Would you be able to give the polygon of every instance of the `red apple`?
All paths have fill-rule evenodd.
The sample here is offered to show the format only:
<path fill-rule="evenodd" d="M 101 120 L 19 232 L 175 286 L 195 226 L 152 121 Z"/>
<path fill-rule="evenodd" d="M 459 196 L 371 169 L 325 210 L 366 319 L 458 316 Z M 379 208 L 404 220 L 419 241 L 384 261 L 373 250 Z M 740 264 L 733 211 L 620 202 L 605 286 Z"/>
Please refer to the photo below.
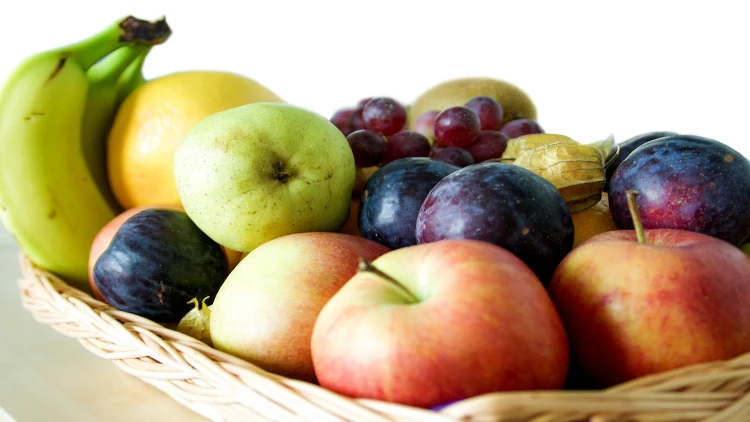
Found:
<path fill-rule="evenodd" d="M 220 289 L 211 307 L 210 330 L 214 347 L 250 362 L 268 371 L 292 378 L 315 382 L 315 374 L 311 358 L 310 343 L 313 326 L 320 310 L 331 297 L 356 273 L 359 257 L 374 259 L 390 249 L 373 241 L 347 234 L 307 232 L 284 236 L 265 243 L 248 254 L 230 274 Z"/>
<path fill-rule="evenodd" d="M 694 364 L 731 358 L 750 351 L 750 261 L 740 248 L 714 237 L 681 229 L 653 229 L 645 232 L 645 243 L 639 243 L 635 230 L 620 230 L 605 232 L 592 237 L 569 253 L 559 265 L 549 285 L 549 291 L 568 331 L 574 361 L 591 380 L 605 387 L 646 375 Z"/>
<path fill-rule="evenodd" d="M 355 275 L 323 308 L 313 329 L 312 352 L 314 367 L 321 386 L 350 397 L 375 399 L 422 407 L 431 407 L 489 392 L 509 390 L 559 389 L 563 386 L 568 366 L 568 344 L 562 323 L 540 280 L 519 258 L 503 248 L 486 242 L 465 239 L 440 241 L 398 249 L 383 255 Z"/>

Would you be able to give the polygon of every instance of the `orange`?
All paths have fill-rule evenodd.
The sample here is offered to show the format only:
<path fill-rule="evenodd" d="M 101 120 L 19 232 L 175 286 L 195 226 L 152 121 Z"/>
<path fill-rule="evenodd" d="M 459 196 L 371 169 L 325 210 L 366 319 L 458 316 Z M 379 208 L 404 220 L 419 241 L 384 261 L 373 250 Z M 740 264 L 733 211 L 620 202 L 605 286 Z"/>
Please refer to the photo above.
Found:
<path fill-rule="evenodd" d="M 253 102 L 284 102 L 276 94 L 253 80 L 238 74 L 219 71 L 186 71 L 167 75 L 148 81 L 130 94 L 118 109 L 109 135 L 107 149 L 107 162 L 109 182 L 116 199 L 125 209 L 152 204 L 164 204 L 181 205 L 173 173 L 173 156 L 178 143 L 195 124 L 212 114 Z"/>
<path fill-rule="evenodd" d="M 234 269 L 244 256 L 244 252 L 235 251 L 222 246 L 227 256 L 230 271 Z"/>
<path fill-rule="evenodd" d="M 593 236 L 604 232 L 618 229 L 612 217 L 609 209 L 607 193 L 603 191 L 601 200 L 593 206 L 571 214 L 573 221 L 575 234 L 574 235 L 574 247 Z"/>
<path fill-rule="evenodd" d="M 353 198 L 351 202 L 350 208 L 350 212 L 348 218 L 343 226 L 339 230 L 340 233 L 349 234 L 355 236 L 361 236 L 358 227 L 358 212 L 360 200 L 357 198 Z"/>

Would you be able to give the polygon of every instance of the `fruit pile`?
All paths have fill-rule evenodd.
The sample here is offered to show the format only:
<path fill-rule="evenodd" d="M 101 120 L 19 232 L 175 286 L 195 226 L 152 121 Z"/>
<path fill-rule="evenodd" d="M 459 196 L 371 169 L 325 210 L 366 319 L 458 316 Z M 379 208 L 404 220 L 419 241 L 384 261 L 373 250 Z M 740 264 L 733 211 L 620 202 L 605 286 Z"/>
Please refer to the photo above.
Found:
<path fill-rule="evenodd" d="M 146 80 L 140 70 L 153 47 L 166 41 L 171 32 L 165 21 L 148 22 L 129 17 L 80 43 L 31 56 L 11 75 L 0 97 L 0 205 L 2 220 L 32 262 L 114 307 L 174 328 L 275 374 L 310 382 L 344 395 L 433 408 L 489 392 L 573 388 L 602 388 L 650 374 L 703 362 L 726 359 L 750 352 L 750 281 L 750 209 L 750 160 L 728 146 L 706 136 L 650 131 L 616 144 L 613 136 L 587 144 L 541 128 L 533 102 L 522 90 L 504 81 L 484 78 L 455 79 L 433 87 L 407 106 L 387 96 L 367 98 L 328 117 L 288 103 L 250 78 L 226 72 L 184 71 Z"/>

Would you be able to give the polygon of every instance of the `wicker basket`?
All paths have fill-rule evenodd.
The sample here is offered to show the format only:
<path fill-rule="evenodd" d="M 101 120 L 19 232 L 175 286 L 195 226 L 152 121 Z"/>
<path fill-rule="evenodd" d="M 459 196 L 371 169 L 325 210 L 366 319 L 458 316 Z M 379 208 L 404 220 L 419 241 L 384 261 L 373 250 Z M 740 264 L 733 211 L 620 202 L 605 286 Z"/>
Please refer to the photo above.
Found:
<path fill-rule="evenodd" d="M 38 321 L 49 324 L 60 333 L 78 339 L 85 348 L 103 358 L 110 360 L 124 371 L 149 383 L 168 394 L 178 402 L 215 421 L 397 421 L 401 422 L 498 421 L 560 422 L 565 421 L 750 421 L 750 354 L 731 360 L 693 366 L 643 378 L 600 391 L 557 391 L 492 393 L 454 403 L 438 412 L 377 401 L 346 398 L 313 384 L 281 377 L 264 371 L 244 361 L 214 349 L 197 340 L 138 316 L 117 310 L 68 285 L 63 281 L 33 264 L 21 253 L 22 277 L 19 282 L 23 304 Z"/>

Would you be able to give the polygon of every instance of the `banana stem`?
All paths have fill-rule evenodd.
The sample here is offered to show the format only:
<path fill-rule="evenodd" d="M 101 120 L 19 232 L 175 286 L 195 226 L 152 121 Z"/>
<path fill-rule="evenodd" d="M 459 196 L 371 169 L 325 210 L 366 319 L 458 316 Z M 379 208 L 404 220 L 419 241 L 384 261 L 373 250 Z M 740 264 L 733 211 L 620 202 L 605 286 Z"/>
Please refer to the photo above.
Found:
<path fill-rule="evenodd" d="M 133 44 L 143 44 L 151 46 L 163 43 L 171 35 L 171 31 L 164 18 L 154 22 L 146 21 L 129 16 L 114 23 L 101 32 L 87 39 L 63 49 L 67 56 L 73 57 L 81 67 L 87 70 L 93 66 L 103 58 L 124 45 Z"/>
<path fill-rule="evenodd" d="M 112 82 L 117 81 L 124 72 L 128 69 L 131 64 L 141 56 L 143 52 L 151 49 L 151 45 L 138 44 L 134 45 L 126 45 L 116 50 L 102 59 L 87 71 L 87 76 L 90 82 Z"/>
<path fill-rule="evenodd" d="M 137 88 L 145 83 L 146 81 L 142 71 L 146 58 L 150 51 L 151 47 L 149 46 L 146 50 L 142 51 L 140 55 L 134 59 L 120 77 L 117 88 L 117 103 L 120 103 Z"/>

